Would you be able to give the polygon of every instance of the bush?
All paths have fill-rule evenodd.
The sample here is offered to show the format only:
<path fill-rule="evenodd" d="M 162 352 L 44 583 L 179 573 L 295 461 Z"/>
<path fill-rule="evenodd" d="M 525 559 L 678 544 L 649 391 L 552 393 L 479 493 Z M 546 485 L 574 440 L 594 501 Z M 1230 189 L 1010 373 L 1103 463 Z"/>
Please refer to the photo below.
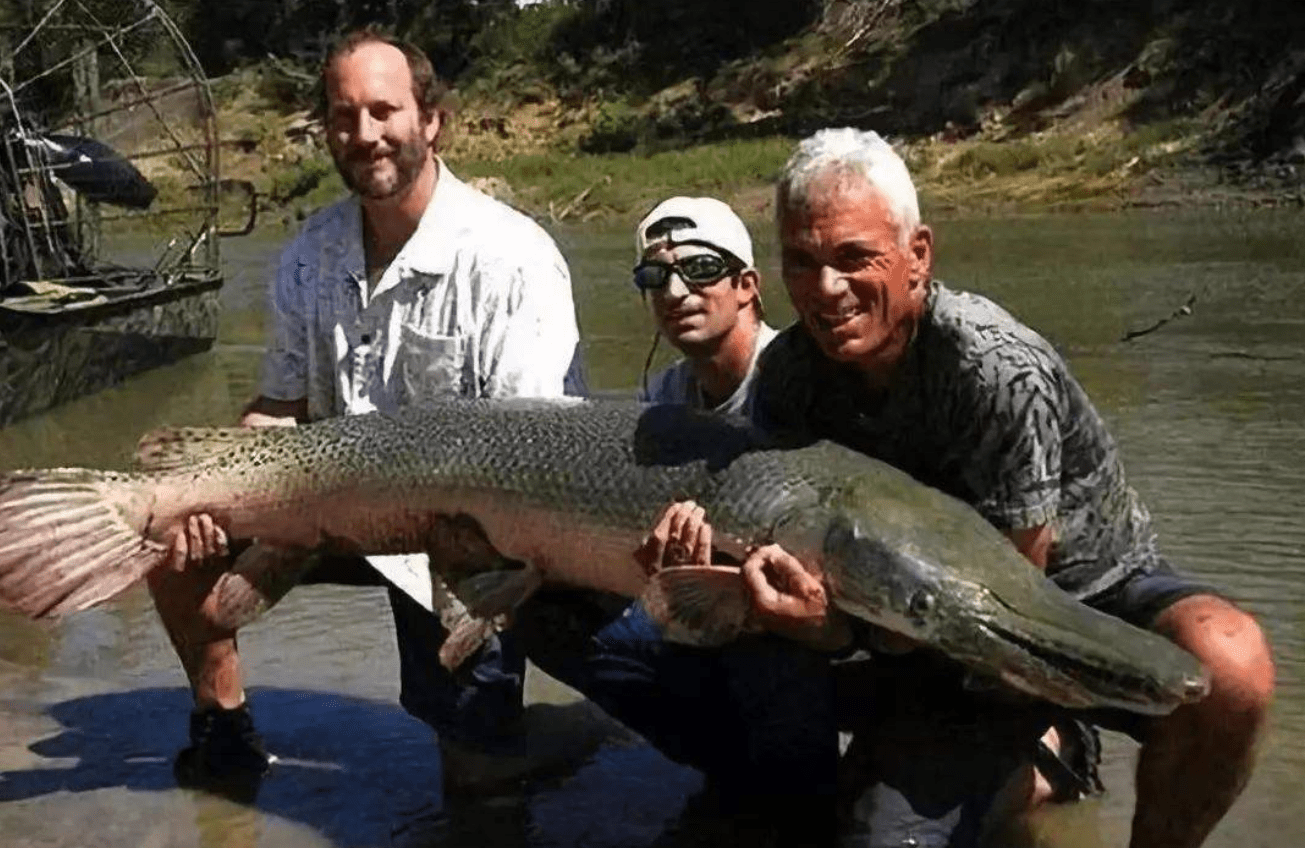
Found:
<path fill-rule="evenodd" d="M 593 120 L 591 131 L 579 141 L 581 150 L 587 153 L 614 153 L 627 152 L 634 149 L 640 141 L 643 119 L 639 112 L 625 100 L 605 102 L 600 106 Z"/>
<path fill-rule="evenodd" d="M 976 178 L 1007 175 L 1036 168 L 1042 159 L 1036 144 L 1027 140 L 999 142 L 978 142 L 955 159 L 954 168 L 965 176 Z"/>
<path fill-rule="evenodd" d="M 308 194 L 316 189 L 322 181 L 336 172 L 330 157 L 324 154 L 314 154 L 294 162 L 273 175 L 268 193 L 273 200 L 283 203 Z"/>

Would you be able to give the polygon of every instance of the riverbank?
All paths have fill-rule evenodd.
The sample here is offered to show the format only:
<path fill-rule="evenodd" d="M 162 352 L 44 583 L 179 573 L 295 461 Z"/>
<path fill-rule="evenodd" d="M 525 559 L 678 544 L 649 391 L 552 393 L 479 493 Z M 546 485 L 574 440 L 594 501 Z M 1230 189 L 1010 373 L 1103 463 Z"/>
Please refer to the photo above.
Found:
<path fill-rule="evenodd" d="M 1156 3 L 1145 7 L 1107 0 L 1079 9 L 1016 0 L 840 3 L 830 1 L 818 13 L 779 21 L 754 12 L 732 20 L 717 3 L 677 3 L 654 14 L 637 4 L 542 3 L 492 18 L 468 42 L 453 81 L 461 93 L 440 144 L 452 168 L 543 220 L 557 222 L 627 219 L 669 193 L 709 193 L 764 214 L 774 178 L 796 140 L 825 125 L 873 128 L 893 141 L 915 174 L 926 214 L 1182 207 L 1300 206 L 1305 203 L 1305 57 L 1296 47 L 1305 12 L 1284 0 L 1269 0 L 1260 13 L 1207 0 Z M 270 57 L 215 80 L 226 148 L 224 173 L 256 182 L 272 215 L 294 219 L 341 192 L 317 125 L 302 107 L 314 98 L 312 67 Z"/>
<path fill-rule="evenodd" d="M 913 171 L 925 212 L 962 214 L 1055 211 L 1106 211 L 1142 207 L 1299 207 L 1305 204 L 1301 183 L 1267 177 L 1239 180 L 1220 168 L 1174 162 L 1175 141 L 1133 138 L 1091 139 L 1049 136 L 1010 142 L 932 139 L 895 143 Z M 481 188 L 543 220 L 555 223 L 630 219 L 671 193 L 715 195 L 756 217 L 770 215 L 774 179 L 798 139 L 782 136 L 709 142 L 682 149 L 649 153 L 585 154 L 530 144 L 517 152 L 497 144 L 481 145 L 484 130 L 468 128 L 475 120 L 460 119 L 443 154 L 452 169 Z M 297 220 L 345 192 L 319 140 L 300 139 L 294 152 L 262 157 L 255 151 L 225 157 L 224 174 L 253 180 L 259 191 L 264 220 Z M 302 132 L 302 116 L 286 121 L 291 135 Z"/>
<path fill-rule="evenodd" d="M 1242 174 L 1198 161 L 1187 126 L 1177 123 L 1129 133 L 1114 127 L 1098 127 L 1094 132 L 1050 131 L 1012 139 L 952 138 L 944 134 L 915 139 L 891 138 L 913 171 L 926 215 L 1060 211 L 1105 211 L 1141 207 L 1299 207 L 1305 204 L 1305 192 L 1294 168 Z M 588 154 L 575 149 L 576 139 L 592 128 L 592 116 L 570 113 L 561 102 L 542 102 L 504 114 L 496 105 L 474 101 L 459 106 L 441 140 L 442 154 L 457 174 L 544 221 L 552 223 L 631 219 L 665 196 L 678 193 L 716 195 L 756 218 L 771 214 L 773 180 L 799 137 L 782 134 L 707 141 L 677 148 Z M 344 193 L 316 124 L 306 111 L 284 114 L 263 99 L 249 95 L 230 102 L 219 120 L 228 146 L 223 155 L 223 176 L 253 180 L 259 193 L 263 220 L 291 222 Z"/>

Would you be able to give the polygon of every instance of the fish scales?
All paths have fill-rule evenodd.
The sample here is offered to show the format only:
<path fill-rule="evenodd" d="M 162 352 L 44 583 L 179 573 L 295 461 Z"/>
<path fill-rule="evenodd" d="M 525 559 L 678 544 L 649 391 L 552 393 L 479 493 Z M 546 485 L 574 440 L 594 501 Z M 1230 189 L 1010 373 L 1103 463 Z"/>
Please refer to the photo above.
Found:
<path fill-rule="evenodd" d="M 251 443 L 247 459 L 227 453 L 215 460 L 227 471 L 247 466 L 282 467 L 268 478 L 267 492 L 281 492 L 270 500 L 290 504 L 327 502 L 333 490 L 361 502 L 373 497 L 442 508 L 478 493 L 488 493 L 504 512 L 533 508 L 644 535 L 658 511 L 674 498 L 692 498 L 712 508 L 713 522 L 723 530 L 751 538 L 808 485 L 786 453 L 757 452 L 765 443 L 759 435 L 743 427 L 684 428 L 686 416 L 671 414 L 640 419 L 643 409 L 633 406 L 598 407 L 600 414 L 575 417 L 570 405 L 480 405 L 471 403 L 439 406 L 399 416 L 353 416 L 305 428 L 263 433 L 266 444 Z M 366 552 L 390 552 L 383 538 L 357 540 Z M 263 524 L 268 516 L 251 511 L 239 524 Z M 203 465 L 191 471 L 197 478 L 212 476 Z"/>
<path fill-rule="evenodd" d="M 377 554 L 427 550 L 477 615 L 520 600 L 542 579 L 638 595 L 673 636 L 717 642 L 748 626 L 747 597 L 736 569 L 669 569 L 650 581 L 630 555 L 668 501 L 689 498 L 705 507 L 718 545 L 739 555 L 747 545 L 777 541 L 825 581 L 833 603 L 847 613 L 901 634 L 1019 690 L 1069 706 L 1112 706 L 1157 714 L 1204 695 L 1209 682 L 1196 660 L 1161 637 L 1077 604 L 1026 562 L 1003 536 L 963 503 L 873 459 L 830 443 L 779 443 L 742 424 L 677 408 L 608 402 L 458 401 L 403 411 L 341 418 L 295 428 L 160 431 L 142 440 L 139 471 L 126 475 L 79 469 L 21 472 L 0 476 L 0 558 L 0 601 L 32 615 L 63 614 L 110 597 L 161 564 L 172 528 L 195 512 L 208 512 L 234 537 Z M 92 560 L 79 559 L 68 526 L 91 528 Z M 105 546 L 106 527 L 121 536 L 122 547 Z M 26 545 L 32 534 L 47 534 L 50 546 Z M 526 570 L 505 567 L 503 557 L 525 562 Z M 50 505 L 64 502 L 69 526 Z"/>

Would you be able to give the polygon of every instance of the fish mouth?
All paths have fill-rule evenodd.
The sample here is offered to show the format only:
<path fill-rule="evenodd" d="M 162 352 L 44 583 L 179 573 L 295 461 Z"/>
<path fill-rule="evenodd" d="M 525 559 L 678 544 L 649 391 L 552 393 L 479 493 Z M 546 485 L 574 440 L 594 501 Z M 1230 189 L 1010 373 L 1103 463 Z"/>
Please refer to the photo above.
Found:
<path fill-rule="evenodd" d="M 985 636 L 1016 652 L 1024 661 L 1017 670 L 1004 662 L 1001 667 L 1002 678 L 1045 698 L 1048 683 L 1068 701 L 1064 706 L 1098 706 L 1104 703 L 1144 714 L 1164 715 L 1181 703 L 1199 699 L 1208 692 L 1208 680 L 1203 676 L 1179 675 L 1171 682 L 1118 663 L 1096 662 L 1075 655 L 1069 651 L 989 620 L 977 625 Z"/>

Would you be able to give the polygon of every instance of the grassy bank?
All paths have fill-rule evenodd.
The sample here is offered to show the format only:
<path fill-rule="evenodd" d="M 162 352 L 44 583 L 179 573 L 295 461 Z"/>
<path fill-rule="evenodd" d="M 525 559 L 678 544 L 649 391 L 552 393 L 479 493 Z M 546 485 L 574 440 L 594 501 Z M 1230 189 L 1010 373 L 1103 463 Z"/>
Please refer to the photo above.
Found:
<path fill-rule="evenodd" d="M 754 214 L 766 212 L 774 176 L 796 140 L 822 125 L 873 128 L 892 139 L 915 174 L 925 209 L 963 212 L 1098 209 L 1161 205 L 1301 204 L 1305 194 L 1305 121 L 1295 103 L 1305 95 L 1305 68 L 1294 49 L 1294 21 L 1305 21 L 1305 13 L 1284 0 L 1272 0 L 1264 16 L 1207 0 L 1143 7 L 1112 0 L 1077 7 L 1013 0 L 977 4 L 939 0 L 877 0 L 863 4 L 815 3 L 825 9 L 808 22 L 722 19 L 720 3 L 672 3 L 678 26 L 636 3 L 544 3 L 497 17 L 468 42 L 469 62 L 454 81 L 463 95 L 442 140 L 445 156 L 457 172 L 542 219 L 569 222 L 633 216 L 669 193 L 716 194 Z M 312 100 L 312 70 L 270 59 L 219 80 L 225 174 L 254 180 L 272 217 L 296 218 L 343 192 L 304 106 Z"/>
<path fill-rule="evenodd" d="M 1049 132 L 1006 141 L 934 138 L 893 140 L 914 174 L 924 211 L 961 213 L 1096 210 L 1175 205 L 1299 205 L 1299 192 L 1278 186 L 1258 190 L 1226 183 L 1216 171 L 1191 164 L 1191 136 L 1185 123 L 1176 121 L 1126 133 L 1106 126 L 1086 134 Z M 556 223 L 633 219 L 669 194 L 699 194 L 721 197 L 752 218 L 771 214 L 774 180 L 797 140 L 784 135 L 706 142 L 682 149 L 653 152 L 585 154 L 556 145 L 530 145 L 518 152 L 479 145 L 475 135 L 454 136 L 444 155 L 457 174 L 544 221 Z M 345 193 L 319 141 L 301 139 L 269 157 L 252 153 L 227 156 L 226 174 L 254 179 L 262 196 L 265 220 L 296 220 Z"/>

